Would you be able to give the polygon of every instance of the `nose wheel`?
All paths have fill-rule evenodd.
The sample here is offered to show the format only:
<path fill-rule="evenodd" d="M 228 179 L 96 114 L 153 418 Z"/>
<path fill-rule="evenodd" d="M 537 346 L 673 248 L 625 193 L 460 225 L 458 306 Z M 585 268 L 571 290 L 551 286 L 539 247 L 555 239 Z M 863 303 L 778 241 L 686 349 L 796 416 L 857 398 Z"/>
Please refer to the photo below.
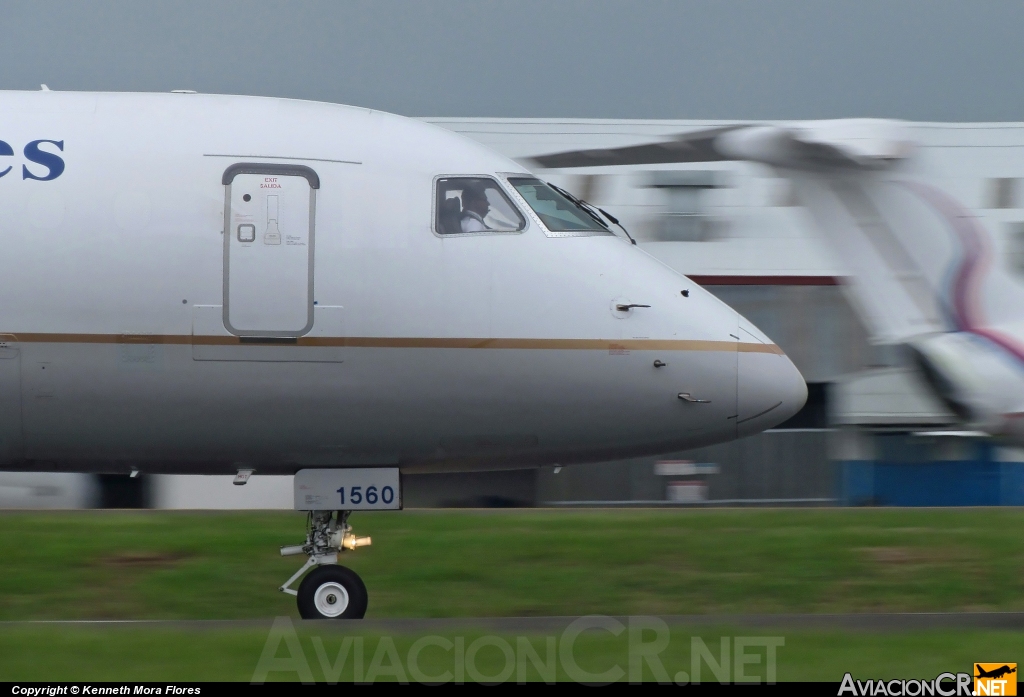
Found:
<path fill-rule="evenodd" d="M 318 567 L 307 575 L 299 585 L 297 599 L 297 604 L 300 615 L 303 619 L 360 619 L 364 617 L 368 602 L 367 590 L 361 578 L 352 570 L 343 566 L 332 564 Z"/>
<path fill-rule="evenodd" d="M 328 511 L 314 511 L 309 514 L 306 544 L 281 548 L 281 555 L 286 556 L 306 554 L 309 560 L 278 590 L 296 596 L 299 613 L 303 619 L 360 619 L 364 617 L 368 603 L 367 590 L 361 578 L 351 569 L 337 564 L 339 553 L 371 544 L 370 538 L 353 536 L 347 521 L 350 511 L 338 511 L 336 518 Z M 289 586 L 311 568 L 296 590 Z"/>

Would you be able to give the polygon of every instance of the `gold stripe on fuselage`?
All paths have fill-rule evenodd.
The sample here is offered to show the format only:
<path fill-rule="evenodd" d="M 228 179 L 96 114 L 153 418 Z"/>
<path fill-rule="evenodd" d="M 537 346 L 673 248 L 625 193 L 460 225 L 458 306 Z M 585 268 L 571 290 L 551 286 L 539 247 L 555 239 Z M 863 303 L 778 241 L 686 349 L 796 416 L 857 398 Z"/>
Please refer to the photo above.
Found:
<path fill-rule="evenodd" d="M 621 340 L 593 339 L 462 338 L 400 337 L 301 337 L 287 343 L 279 343 L 271 340 L 266 343 L 250 343 L 234 336 L 162 335 L 137 334 L 7 333 L 14 341 L 26 343 L 99 344 L 164 344 L 218 346 L 268 346 L 390 348 L 575 350 L 630 351 L 710 351 L 784 354 L 775 344 L 767 344 L 704 340 L 628 339 Z"/>

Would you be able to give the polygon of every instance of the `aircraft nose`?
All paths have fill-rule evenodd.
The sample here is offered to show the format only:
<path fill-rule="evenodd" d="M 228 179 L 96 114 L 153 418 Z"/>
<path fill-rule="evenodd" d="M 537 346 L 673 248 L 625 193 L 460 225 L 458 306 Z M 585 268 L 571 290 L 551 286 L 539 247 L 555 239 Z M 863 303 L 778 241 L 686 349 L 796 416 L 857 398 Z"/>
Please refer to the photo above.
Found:
<path fill-rule="evenodd" d="M 737 438 L 749 435 L 774 427 L 790 418 L 802 408 L 807 399 L 807 388 L 804 379 L 790 359 L 782 353 L 767 350 L 770 344 L 741 344 L 738 355 L 737 376 Z"/>

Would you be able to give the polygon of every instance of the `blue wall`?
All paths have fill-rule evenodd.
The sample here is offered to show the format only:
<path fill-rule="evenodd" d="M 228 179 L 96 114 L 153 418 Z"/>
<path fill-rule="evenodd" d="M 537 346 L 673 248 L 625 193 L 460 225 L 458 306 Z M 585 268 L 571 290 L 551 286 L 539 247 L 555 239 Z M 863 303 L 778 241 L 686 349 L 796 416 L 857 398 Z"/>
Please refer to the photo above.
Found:
<path fill-rule="evenodd" d="M 840 467 L 839 498 L 843 505 L 856 506 L 870 505 L 889 506 L 969 506 L 1024 505 L 1024 462 L 1000 462 L 995 459 L 996 449 L 990 442 L 979 440 L 966 443 L 968 460 L 934 460 L 934 440 L 900 436 L 879 436 L 877 443 L 878 460 L 871 461 L 859 460 L 842 462 Z"/>

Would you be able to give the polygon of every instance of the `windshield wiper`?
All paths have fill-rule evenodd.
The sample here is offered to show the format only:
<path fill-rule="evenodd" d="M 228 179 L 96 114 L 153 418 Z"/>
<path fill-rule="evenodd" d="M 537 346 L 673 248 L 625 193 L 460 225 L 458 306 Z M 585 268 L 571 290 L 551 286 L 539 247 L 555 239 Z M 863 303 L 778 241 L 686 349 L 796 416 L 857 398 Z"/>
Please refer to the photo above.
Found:
<path fill-rule="evenodd" d="M 591 218 L 600 225 L 608 230 L 608 225 L 599 217 L 598 212 L 614 225 L 620 228 L 633 245 L 637 244 L 635 240 L 619 221 L 619 220 L 602 209 L 591 204 L 573 195 L 567 191 L 549 182 L 544 182 L 558 193 L 566 198 L 583 211 Z"/>
<path fill-rule="evenodd" d="M 604 209 L 598 208 L 596 209 L 609 220 L 613 224 L 619 227 L 625 234 L 630 241 L 632 245 L 637 245 L 636 241 L 624 227 L 619 221 L 619 220 L 604 210 Z"/>
<path fill-rule="evenodd" d="M 545 182 L 548 186 L 567 199 L 588 215 L 588 216 L 602 227 L 606 229 L 608 228 L 607 224 L 598 216 L 591 205 L 563 189 L 549 182 Z"/>

